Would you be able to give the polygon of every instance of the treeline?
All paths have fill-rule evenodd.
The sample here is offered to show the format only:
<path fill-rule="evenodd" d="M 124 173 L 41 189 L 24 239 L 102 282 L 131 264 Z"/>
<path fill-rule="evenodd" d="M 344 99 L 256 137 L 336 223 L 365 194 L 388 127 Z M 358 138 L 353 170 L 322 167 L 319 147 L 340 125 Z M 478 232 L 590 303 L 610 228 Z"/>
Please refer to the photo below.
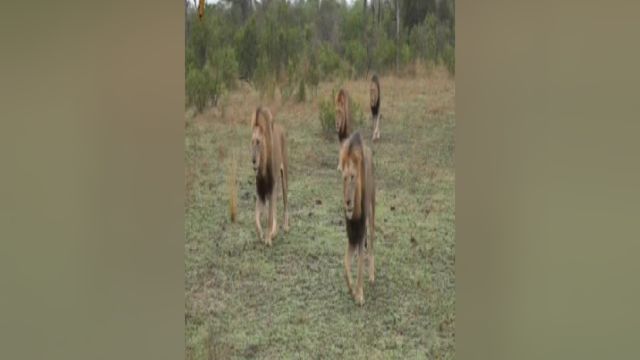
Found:
<path fill-rule="evenodd" d="M 299 100 L 305 100 L 307 89 L 315 91 L 321 79 L 362 77 L 373 71 L 380 73 L 401 70 L 419 58 L 423 64 L 444 64 L 453 75 L 455 68 L 455 39 L 454 0 L 359 0 L 349 3 L 333 0 L 261 0 L 223 0 L 206 6 L 205 15 L 200 21 L 194 0 L 185 0 L 185 27 L 186 45 L 185 64 L 187 102 L 200 111 L 210 103 L 215 104 L 224 93 L 236 87 L 239 79 L 248 81 L 263 94 L 272 95 L 278 86 L 285 97 L 294 96 Z"/>

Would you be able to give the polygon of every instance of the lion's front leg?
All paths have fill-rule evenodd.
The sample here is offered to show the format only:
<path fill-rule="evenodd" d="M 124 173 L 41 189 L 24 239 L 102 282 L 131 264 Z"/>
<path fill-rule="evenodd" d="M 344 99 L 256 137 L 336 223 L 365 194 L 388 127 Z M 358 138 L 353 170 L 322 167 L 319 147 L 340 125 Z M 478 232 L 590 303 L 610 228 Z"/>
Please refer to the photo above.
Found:
<path fill-rule="evenodd" d="M 267 243 L 270 247 L 272 245 L 272 241 L 275 239 L 277 232 L 276 208 L 277 198 L 277 193 L 274 189 L 270 197 L 269 203 L 269 207 L 268 211 L 269 211 L 268 219 L 269 227 L 269 234 L 267 238 Z"/>
<path fill-rule="evenodd" d="M 345 277 L 349 292 L 350 296 L 353 297 L 356 295 L 353 289 L 351 275 L 351 260 L 355 251 L 355 247 L 348 242 L 347 247 L 345 253 L 344 263 L 345 273 Z"/>
<path fill-rule="evenodd" d="M 373 133 L 372 140 L 376 140 L 380 138 L 380 133 L 379 126 L 380 118 L 381 114 L 376 115 L 373 120 L 374 124 L 373 129 Z"/>
<path fill-rule="evenodd" d="M 355 295 L 355 300 L 358 305 L 364 305 L 363 285 L 363 281 L 364 259 L 365 255 L 364 250 L 364 243 L 360 243 L 357 248 L 357 258 L 358 256 L 357 265 L 357 275 Z"/>
<path fill-rule="evenodd" d="M 256 225 L 256 230 L 259 241 L 264 241 L 263 232 L 261 225 L 261 214 L 263 206 L 263 205 L 259 199 L 256 199 L 255 217 Z"/>

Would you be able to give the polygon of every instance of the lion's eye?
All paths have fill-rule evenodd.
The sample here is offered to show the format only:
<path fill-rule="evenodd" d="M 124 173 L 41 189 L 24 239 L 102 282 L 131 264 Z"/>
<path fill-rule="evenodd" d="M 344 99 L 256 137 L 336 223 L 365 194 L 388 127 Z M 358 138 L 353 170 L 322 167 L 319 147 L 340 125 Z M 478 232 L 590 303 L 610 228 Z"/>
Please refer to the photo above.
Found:
<path fill-rule="evenodd" d="M 260 140 L 256 140 L 256 144 L 259 145 L 260 144 Z"/>
<path fill-rule="evenodd" d="M 350 178 L 352 182 L 354 179 L 354 175 L 350 175 L 352 176 Z"/>

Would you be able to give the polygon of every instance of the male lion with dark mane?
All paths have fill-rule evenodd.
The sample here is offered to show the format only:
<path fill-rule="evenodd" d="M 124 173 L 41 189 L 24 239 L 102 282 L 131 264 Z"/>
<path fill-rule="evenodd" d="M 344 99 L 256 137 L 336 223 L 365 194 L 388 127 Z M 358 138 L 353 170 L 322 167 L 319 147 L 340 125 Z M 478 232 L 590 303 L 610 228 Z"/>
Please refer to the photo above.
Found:
<path fill-rule="evenodd" d="M 351 133 L 350 105 L 350 99 L 348 93 L 345 89 L 341 88 L 338 93 L 335 100 L 335 123 L 338 137 L 341 144 Z"/>
<path fill-rule="evenodd" d="M 288 161 L 286 145 L 286 134 L 284 128 L 278 124 L 274 124 L 271 112 L 266 108 L 258 107 L 252 117 L 251 126 L 253 130 L 251 144 L 253 169 L 256 175 L 256 189 L 257 193 L 255 214 L 256 218 L 256 228 L 258 237 L 270 247 L 277 233 L 276 209 L 277 195 L 276 189 L 278 181 L 281 181 L 282 192 L 284 207 L 284 232 L 289 230 L 287 195 L 288 185 Z M 269 207 L 268 212 L 268 232 L 263 234 L 261 223 L 261 215 L 267 202 Z"/>
<path fill-rule="evenodd" d="M 363 142 L 360 135 L 357 131 L 343 142 L 340 150 L 339 165 L 343 180 L 343 201 L 348 242 L 344 260 L 345 276 L 348 288 L 351 295 L 360 306 L 364 303 L 363 286 L 364 249 L 366 244 L 369 255 L 369 281 L 373 284 L 375 280 L 374 246 L 375 232 L 375 191 L 374 170 L 371 150 Z M 357 275 L 356 290 L 352 288 L 351 273 L 351 262 L 353 255 L 357 250 Z"/>

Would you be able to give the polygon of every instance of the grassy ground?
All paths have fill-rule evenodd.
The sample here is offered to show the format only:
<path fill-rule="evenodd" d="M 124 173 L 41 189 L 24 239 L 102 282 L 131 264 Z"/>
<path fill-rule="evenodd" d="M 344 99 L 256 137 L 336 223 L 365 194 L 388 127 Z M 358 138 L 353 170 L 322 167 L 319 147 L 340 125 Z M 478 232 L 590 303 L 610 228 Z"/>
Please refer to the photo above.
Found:
<path fill-rule="evenodd" d="M 405 78 L 385 77 L 381 78 L 382 104 L 381 140 L 373 145 L 377 187 L 376 234 L 376 285 L 364 284 L 365 304 L 359 308 L 349 296 L 343 275 L 343 258 L 347 240 L 341 207 L 341 183 L 336 169 L 338 149 L 337 136 L 323 137 L 318 116 L 318 100 L 329 97 L 335 83 L 322 83 L 316 97 L 301 104 L 276 100 L 270 104 L 276 120 L 288 129 L 291 231 L 285 235 L 281 229 L 271 249 L 258 242 L 254 227 L 255 183 L 250 162 L 250 114 L 260 102 L 258 95 L 246 86 L 241 86 L 218 108 L 197 116 L 186 115 L 186 188 L 185 301 L 186 359 L 245 358 L 411 358 L 448 359 L 454 357 L 455 300 L 454 153 L 454 81 L 443 71 L 437 69 L 428 74 Z M 238 221 L 232 224 L 229 212 L 229 177 L 234 159 L 237 163 Z M 354 100 L 367 110 L 368 98 L 368 81 L 346 82 Z M 371 127 L 368 116 L 360 129 L 370 146 Z M 282 204 L 278 202 L 278 225 L 282 226 Z"/>

